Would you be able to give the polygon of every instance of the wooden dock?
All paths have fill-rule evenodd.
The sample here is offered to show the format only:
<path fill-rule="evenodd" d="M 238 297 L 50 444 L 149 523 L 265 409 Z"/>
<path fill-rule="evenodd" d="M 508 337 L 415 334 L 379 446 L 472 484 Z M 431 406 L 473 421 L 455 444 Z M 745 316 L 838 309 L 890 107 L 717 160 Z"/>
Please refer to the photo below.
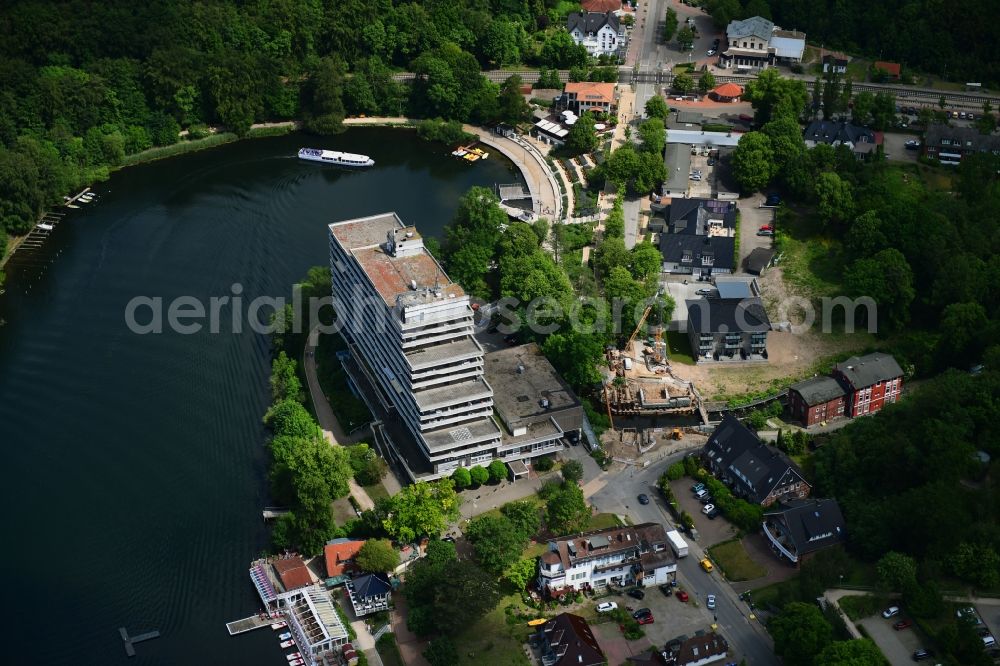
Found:
<path fill-rule="evenodd" d="M 160 632 L 156 630 L 144 633 L 130 638 L 127 631 L 124 627 L 120 627 L 119 632 L 125 648 L 126 656 L 131 657 L 137 656 L 134 648 L 134 644 L 148 640 L 154 639 L 160 637 Z"/>
<path fill-rule="evenodd" d="M 225 624 L 230 635 L 237 635 L 265 627 L 269 627 L 271 623 L 279 621 L 278 619 L 267 617 L 262 618 L 259 614 Z"/>

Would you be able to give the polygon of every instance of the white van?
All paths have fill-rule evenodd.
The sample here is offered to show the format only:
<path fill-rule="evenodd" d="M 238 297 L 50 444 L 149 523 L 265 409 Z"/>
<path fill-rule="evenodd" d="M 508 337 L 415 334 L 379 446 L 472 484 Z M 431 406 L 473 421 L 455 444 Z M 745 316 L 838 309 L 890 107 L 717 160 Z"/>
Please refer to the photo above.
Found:
<path fill-rule="evenodd" d="M 996 644 L 995 638 L 992 635 L 988 635 L 982 638 L 985 649 L 993 648 Z"/>

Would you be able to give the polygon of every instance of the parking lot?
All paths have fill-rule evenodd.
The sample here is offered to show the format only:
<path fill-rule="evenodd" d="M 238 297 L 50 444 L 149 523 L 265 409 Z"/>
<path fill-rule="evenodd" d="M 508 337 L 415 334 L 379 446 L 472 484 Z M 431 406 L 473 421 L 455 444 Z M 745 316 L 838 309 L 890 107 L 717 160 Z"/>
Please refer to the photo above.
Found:
<path fill-rule="evenodd" d="M 702 154 L 700 150 L 697 154 L 691 154 L 691 166 L 690 170 L 692 174 L 700 172 L 701 176 L 700 180 L 691 179 L 689 186 L 689 196 L 692 198 L 712 198 L 713 188 L 713 184 L 715 176 L 715 167 L 708 165 L 709 156 Z"/>
<path fill-rule="evenodd" d="M 896 161 L 903 161 L 916 162 L 921 150 L 914 150 L 906 149 L 905 142 L 917 138 L 915 135 L 907 133 L 895 133 L 885 132 L 883 142 L 883 148 L 888 160 Z"/>
<path fill-rule="evenodd" d="M 926 642 L 916 626 L 901 630 L 892 629 L 894 623 L 907 616 L 905 611 L 898 616 L 888 619 L 883 618 L 880 614 L 860 620 L 859 624 L 861 624 L 891 664 L 903 664 L 912 661 L 912 655 L 915 650 L 928 646 Z"/>
<path fill-rule="evenodd" d="M 711 631 L 712 615 L 696 592 L 689 590 L 690 597 L 688 602 L 682 602 L 673 595 L 668 598 L 656 587 L 645 588 L 645 598 L 640 600 L 624 595 L 610 595 L 598 601 L 615 601 L 620 608 L 630 607 L 634 609 L 648 608 L 653 612 L 654 623 L 642 626 L 646 636 L 634 641 L 627 641 L 623 639 L 619 626 L 613 621 L 596 622 L 593 627 L 596 636 L 606 654 L 609 664 L 625 664 L 628 657 L 642 653 L 651 647 L 662 650 L 667 641 L 682 635 L 694 636 L 696 631 Z"/>
<path fill-rule="evenodd" d="M 711 521 L 702 512 L 703 506 L 694 496 L 690 489 L 692 482 L 688 477 L 671 482 L 671 489 L 681 509 L 687 512 L 693 517 L 698 535 L 698 544 L 705 549 L 717 543 L 729 540 L 737 535 L 737 530 L 726 520 L 720 516 Z"/>
<path fill-rule="evenodd" d="M 687 331 L 687 309 L 684 304 L 686 300 L 691 300 L 703 297 L 697 293 L 699 290 L 712 289 L 712 283 L 700 281 L 689 275 L 673 275 L 665 278 L 661 283 L 674 301 L 676 305 L 673 312 L 671 321 L 668 330 Z"/>
<path fill-rule="evenodd" d="M 775 209 L 771 208 L 761 208 L 760 206 L 766 198 L 761 194 L 756 194 L 752 196 L 740 199 L 738 203 L 740 214 L 740 263 L 736 271 L 744 274 L 743 261 L 755 248 L 771 248 L 773 239 L 769 236 L 758 236 L 757 233 L 762 225 L 774 225 Z"/>

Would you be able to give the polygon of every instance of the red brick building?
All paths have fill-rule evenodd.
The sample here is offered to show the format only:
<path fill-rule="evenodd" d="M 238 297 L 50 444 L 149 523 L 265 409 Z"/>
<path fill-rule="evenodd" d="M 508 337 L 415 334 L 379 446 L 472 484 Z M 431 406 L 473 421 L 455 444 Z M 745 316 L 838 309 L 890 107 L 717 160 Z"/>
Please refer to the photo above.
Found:
<path fill-rule="evenodd" d="M 893 357 L 883 353 L 874 353 L 861 357 L 852 357 L 834 367 L 833 375 L 843 386 L 847 393 L 846 400 L 846 413 L 851 417 L 855 417 L 878 412 L 885 404 L 897 402 L 901 392 L 903 371 Z"/>
<path fill-rule="evenodd" d="M 818 376 L 792 385 L 789 389 L 788 407 L 793 417 L 807 427 L 846 415 L 847 392 L 842 384 L 832 377 Z"/>

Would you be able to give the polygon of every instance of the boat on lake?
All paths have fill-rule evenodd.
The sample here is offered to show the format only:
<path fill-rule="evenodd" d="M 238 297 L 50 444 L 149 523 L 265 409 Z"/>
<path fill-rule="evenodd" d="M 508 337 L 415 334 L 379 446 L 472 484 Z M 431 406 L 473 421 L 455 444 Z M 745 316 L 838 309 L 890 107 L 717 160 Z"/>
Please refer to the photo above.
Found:
<path fill-rule="evenodd" d="M 284 621 L 281 621 L 273 623 L 269 626 L 276 631 L 287 627 L 287 623 Z"/>
<path fill-rule="evenodd" d="M 298 152 L 298 157 L 304 160 L 313 161 L 340 166 L 361 168 L 374 166 L 374 160 L 365 155 L 355 154 L 343 152 L 308 148 L 301 148 Z"/>
<path fill-rule="evenodd" d="M 285 640 L 280 643 L 280 648 L 285 649 L 290 648 L 294 646 L 294 641 L 290 640 Z"/>
<path fill-rule="evenodd" d="M 290 632 L 286 632 L 279 635 L 279 640 L 285 641 L 291 639 L 292 635 Z"/>

